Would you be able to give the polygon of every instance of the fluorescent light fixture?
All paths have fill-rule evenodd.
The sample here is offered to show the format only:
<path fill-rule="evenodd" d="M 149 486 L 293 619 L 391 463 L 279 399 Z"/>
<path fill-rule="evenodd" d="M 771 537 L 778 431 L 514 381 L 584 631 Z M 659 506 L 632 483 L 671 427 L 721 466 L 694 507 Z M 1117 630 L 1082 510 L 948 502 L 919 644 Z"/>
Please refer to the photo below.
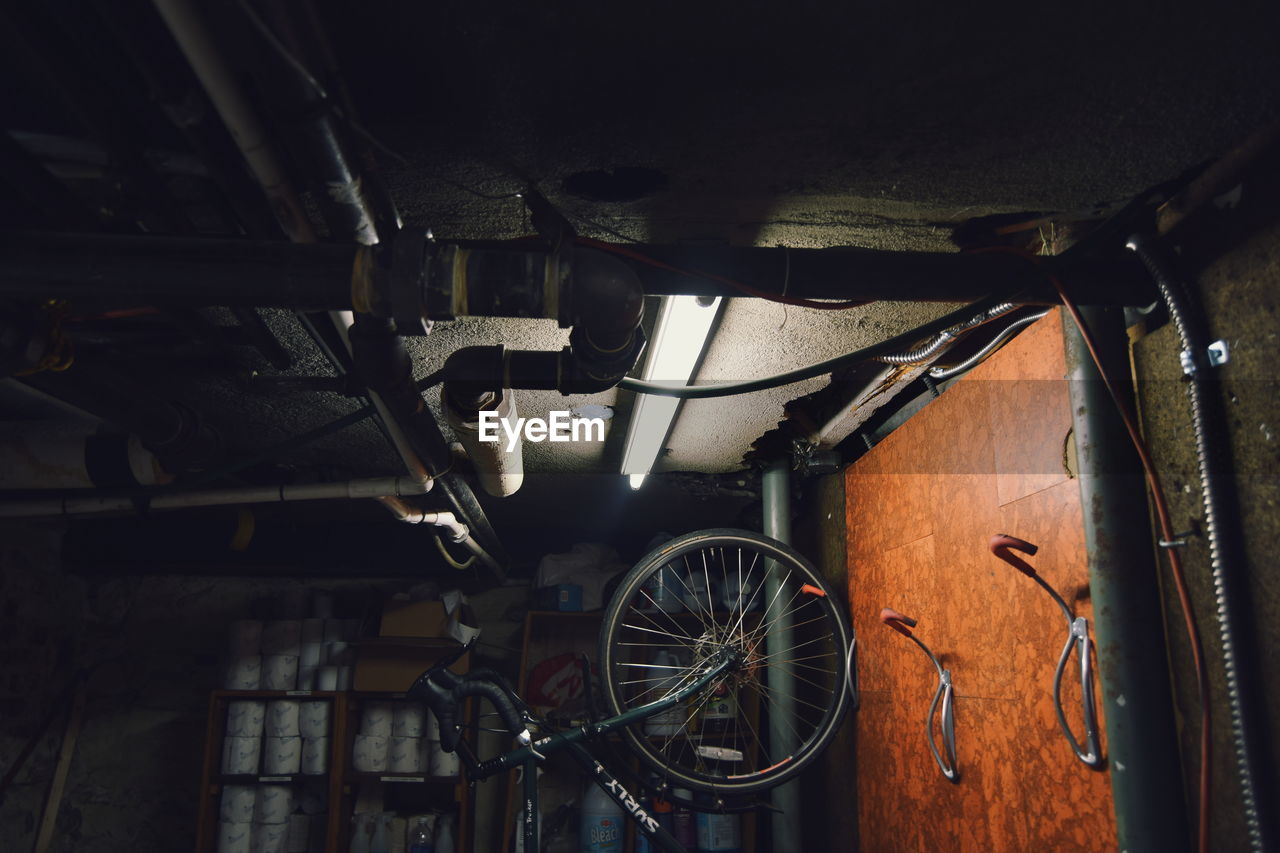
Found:
<path fill-rule="evenodd" d="M 684 295 L 663 297 L 647 361 L 641 375 L 642 380 L 680 387 L 687 385 L 705 346 L 721 302 L 719 296 L 709 301 Z M 623 456 L 621 472 L 629 476 L 632 489 L 638 489 L 659 455 L 676 415 L 681 400 L 673 397 L 638 394 L 631 416 Z"/>

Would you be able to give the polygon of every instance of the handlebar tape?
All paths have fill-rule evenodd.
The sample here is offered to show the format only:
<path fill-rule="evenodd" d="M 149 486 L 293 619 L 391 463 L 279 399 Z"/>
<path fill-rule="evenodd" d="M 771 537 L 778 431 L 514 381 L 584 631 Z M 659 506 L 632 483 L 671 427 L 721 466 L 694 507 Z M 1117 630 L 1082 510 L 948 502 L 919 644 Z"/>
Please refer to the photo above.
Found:
<path fill-rule="evenodd" d="M 989 548 L 994 555 L 1029 577 L 1035 577 L 1037 573 L 1034 568 L 1011 550 L 1017 550 L 1033 556 L 1038 552 L 1038 547 L 1024 540 L 1002 533 L 992 537 L 989 542 Z"/>

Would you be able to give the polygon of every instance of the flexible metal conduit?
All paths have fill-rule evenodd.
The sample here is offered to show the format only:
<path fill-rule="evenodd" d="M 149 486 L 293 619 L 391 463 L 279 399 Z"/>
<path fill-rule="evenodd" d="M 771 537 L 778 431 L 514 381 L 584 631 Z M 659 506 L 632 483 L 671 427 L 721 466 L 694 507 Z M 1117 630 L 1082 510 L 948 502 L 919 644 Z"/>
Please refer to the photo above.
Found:
<path fill-rule="evenodd" d="M 931 368 L 928 375 L 933 379 L 946 379 L 968 371 L 983 361 L 1022 329 L 1047 315 L 1049 309 L 1016 320 L 1004 329 L 978 351 L 960 364 L 946 368 Z"/>
<path fill-rule="evenodd" d="M 1018 306 L 1006 301 L 979 314 L 964 322 L 942 331 L 930 342 L 914 350 L 880 356 L 876 360 L 895 365 L 908 365 L 926 361 L 932 356 L 946 349 L 964 332 L 993 320 L 1014 310 Z"/>
<path fill-rule="evenodd" d="M 1181 341 L 1202 490 L 1205 535 L 1208 542 L 1235 756 L 1245 821 L 1252 851 L 1268 851 L 1269 829 L 1263 826 L 1271 818 L 1260 811 L 1260 805 L 1274 800 L 1260 794 L 1263 782 L 1267 719 L 1253 684 L 1242 673 L 1241 657 L 1250 657 L 1254 650 L 1248 616 L 1249 600 L 1246 568 L 1242 550 L 1243 534 L 1239 524 L 1239 509 L 1231 478 L 1227 425 L 1215 376 L 1207 357 L 1208 336 L 1191 311 L 1186 289 L 1170 273 L 1157 245 L 1143 236 L 1133 235 L 1125 245 L 1142 260 L 1157 285 Z"/>

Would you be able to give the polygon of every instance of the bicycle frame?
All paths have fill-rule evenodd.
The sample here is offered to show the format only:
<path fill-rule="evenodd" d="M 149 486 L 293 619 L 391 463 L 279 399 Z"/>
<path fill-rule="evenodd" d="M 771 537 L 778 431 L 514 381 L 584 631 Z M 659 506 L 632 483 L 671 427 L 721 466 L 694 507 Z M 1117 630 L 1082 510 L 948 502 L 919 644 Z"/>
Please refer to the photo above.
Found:
<path fill-rule="evenodd" d="M 467 768 L 470 780 L 478 781 L 517 767 L 523 767 L 522 827 L 525 853 L 538 853 L 537 831 L 538 799 L 536 766 L 539 759 L 566 750 L 592 779 L 621 807 L 624 813 L 657 848 L 672 853 L 687 853 L 686 849 L 677 842 L 599 760 L 583 743 L 664 712 L 697 693 L 735 665 L 734 657 L 724 654 L 694 680 L 670 695 L 607 719 L 550 735 L 491 759 L 478 761 L 469 749 L 460 749 L 459 754 Z"/>

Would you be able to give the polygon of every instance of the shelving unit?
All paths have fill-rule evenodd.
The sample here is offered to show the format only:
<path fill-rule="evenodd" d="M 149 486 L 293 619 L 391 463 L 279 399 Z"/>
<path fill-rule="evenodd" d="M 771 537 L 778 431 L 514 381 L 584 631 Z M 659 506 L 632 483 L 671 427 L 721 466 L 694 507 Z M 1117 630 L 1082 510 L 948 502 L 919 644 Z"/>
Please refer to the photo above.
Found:
<path fill-rule="evenodd" d="M 360 710 L 364 702 L 392 702 L 406 699 L 403 693 L 348 691 L 237 691 L 220 689 L 211 692 L 207 724 L 197 817 L 196 853 L 216 853 L 220 800 L 226 785 L 289 784 L 294 786 L 312 783 L 325 791 L 326 807 L 324 853 L 344 853 L 349 849 L 353 811 L 362 787 L 381 784 L 380 797 L 388 812 L 417 813 L 433 810 L 455 810 L 455 850 L 467 853 L 472 850 L 473 828 L 469 787 L 460 775 L 434 776 L 423 773 L 356 772 L 352 765 L 352 748 L 360 723 Z M 221 772 L 229 706 L 238 700 L 330 701 L 330 750 L 327 774 L 320 775 L 292 774 L 277 777 L 265 774 L 225 774 Z M 436 643 L 437 659 L 457 649 L 457 644 Z M 466 657 L 451 669 L 465 671 Z M 423 669 L 432 661 L 422 658 Z M 468 702 L 467 718 L 473 713 Z"/>

